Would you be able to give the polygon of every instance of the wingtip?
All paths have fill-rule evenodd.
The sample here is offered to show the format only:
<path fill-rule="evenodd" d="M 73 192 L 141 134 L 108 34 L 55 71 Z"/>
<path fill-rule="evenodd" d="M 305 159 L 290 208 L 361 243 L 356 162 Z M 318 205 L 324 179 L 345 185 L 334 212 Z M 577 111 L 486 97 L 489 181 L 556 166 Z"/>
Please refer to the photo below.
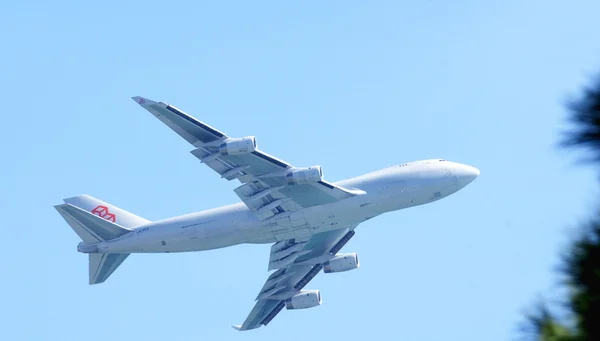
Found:
<path fill-rule="evenodd" d="M 242 326 L 240 325 L 232 325 L 231 327 L 238 331 L 241 331 Z"/>

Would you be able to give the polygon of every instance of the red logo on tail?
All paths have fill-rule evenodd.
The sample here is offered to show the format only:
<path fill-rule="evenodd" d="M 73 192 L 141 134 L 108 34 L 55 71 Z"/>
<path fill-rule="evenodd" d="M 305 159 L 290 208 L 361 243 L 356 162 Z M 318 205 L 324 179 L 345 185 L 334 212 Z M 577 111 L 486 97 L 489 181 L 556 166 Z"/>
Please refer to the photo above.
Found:
<path fill-rule="evenodd" d="M 115 214 L 109 212 L 108 207 L 100 205 L 93 209 L 91 213 L 105 219 L 109 221 L 115 222 L 116 218 Z"/>

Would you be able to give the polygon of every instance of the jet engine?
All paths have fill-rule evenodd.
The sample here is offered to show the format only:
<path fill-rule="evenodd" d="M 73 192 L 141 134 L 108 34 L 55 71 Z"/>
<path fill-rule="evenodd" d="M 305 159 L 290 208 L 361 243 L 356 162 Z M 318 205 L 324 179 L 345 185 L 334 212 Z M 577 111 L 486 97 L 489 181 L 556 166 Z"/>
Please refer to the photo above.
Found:
<path fill-rule="evenodd" d="M 358 256 L 356 253 L 351 253 L 347 254 L 339 254 L 324 264 L 323 269 L 324 273 L 329 273 L 342 272 L 351 270 L 356 269 L 360 266 Z"/>
<path fill-rule="evenodd" d="M 316 290 L 308 290 L 306 291 L 302 290 L 297 294 L 289 298 L 285 302 L 287 310 L 296 309 L 302 309 L 311 308 L 320 305 L 322 301 L 321 298 L 320 291 Z"/>
<path fill-rule="evenodd" d="M 322 180 L 323 176 L 322 170 L 320 166 L 312 166 L 312 167 L 297 169 L 286 175 L 288 185 L 306 184 L 317 182 Z"/>
<path fill-rule="evenodd" d="M 231 138 L 227 139 L 224 143 L 220 145 L 219 150 L 222 155 L 234 155 L 247 154 L 252 152 L 256 150 L 256 140 L 254 136 L 248 136 L 250 137 L 236 138 Z"/>

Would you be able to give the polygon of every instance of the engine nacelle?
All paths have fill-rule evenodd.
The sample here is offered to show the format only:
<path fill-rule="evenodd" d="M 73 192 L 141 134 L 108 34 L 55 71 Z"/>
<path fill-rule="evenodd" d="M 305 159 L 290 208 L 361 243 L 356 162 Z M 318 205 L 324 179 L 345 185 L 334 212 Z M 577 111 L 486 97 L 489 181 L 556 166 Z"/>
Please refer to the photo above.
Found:
<path fill-rule="evenodd" d="M 312 183 L 317 182 L 322 180 L 323 174 L 322 170 L 320 166 L 313 166 L 306 168 L 298 169 L 293 171 L 286 176 L 287 182 L 289 185 L 304 184 Z"/>
<path fill-rule="evenodd" d="M 324 273 L 329 273 L 342 272 L 357 269 L 360 265 L 357 253 L 349 253 L 347 254 L 339 254 L 324 264 L 323 269 Z"/>
<path fill-rule="evenodd" d="M 320 291 L 316 290 L 308 290 L 306 291 L 302 290 L 297 294 L 289 298 L 285 302 L 287 310 L 296 309 L 302 309 L 311 308 L 320 305 L 322 301 L 321 298 Z"/>
<path fill-rule="evenodd" d="M 254 136 L 248 136 L 250 137 L 236 138 L 231 138 L 227 139 L 224 143 L 219 146 L 219 150 L 222 155 L 234 155 L 247 154 L 252 152 L 256 150 L 256 140 Z"/>

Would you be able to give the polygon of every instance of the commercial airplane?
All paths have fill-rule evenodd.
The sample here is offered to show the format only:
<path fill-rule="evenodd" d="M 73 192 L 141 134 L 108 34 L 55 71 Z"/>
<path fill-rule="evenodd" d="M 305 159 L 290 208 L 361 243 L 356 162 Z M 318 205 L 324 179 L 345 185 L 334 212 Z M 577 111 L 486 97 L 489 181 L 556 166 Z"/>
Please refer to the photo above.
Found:
<path fill-rule="evenodd" d="M 303 168 L 295 167 L 258 149 L 255 137 L 233 138 L 168 104 L 134 96 L 136 102 L 185 139 L 195 148 L 191 153 L 227 181 L 237 180 L 242 184 L 234 190 L 242 202 L 227 206 L 153 222 L 87 195 L 82 195 L 64 199 L 64 204 L 54 206 L 82 241 L 77 248 L 79 252 L 89 254 L 89 284 L 103 283 L 131 253 L 189 252 L 222 248 L 243 243 L 272 243 L 267 270 L 275 270 L 268 278 L 257 295 L 254 307 L 243 324 L 232 326 L 238 330 L 249 330 L 268 324 L 284 307 L 289 310 L 310 308 L 322 304 L 319 290 L 304 290 L 305 286 L 322 270 L 326 273 L 336 273 L 359 268 L 359 260 L 356 253 L 338 253 L 355 234 L 355 229 L 360 223 L 384 213 L 433 202 L 456 192 L 474 180 L 480 171 L 470 166 L 439 159 L 424 160 L 397 165 L 334 183 L 324 180 L 321 166 Z"/>

